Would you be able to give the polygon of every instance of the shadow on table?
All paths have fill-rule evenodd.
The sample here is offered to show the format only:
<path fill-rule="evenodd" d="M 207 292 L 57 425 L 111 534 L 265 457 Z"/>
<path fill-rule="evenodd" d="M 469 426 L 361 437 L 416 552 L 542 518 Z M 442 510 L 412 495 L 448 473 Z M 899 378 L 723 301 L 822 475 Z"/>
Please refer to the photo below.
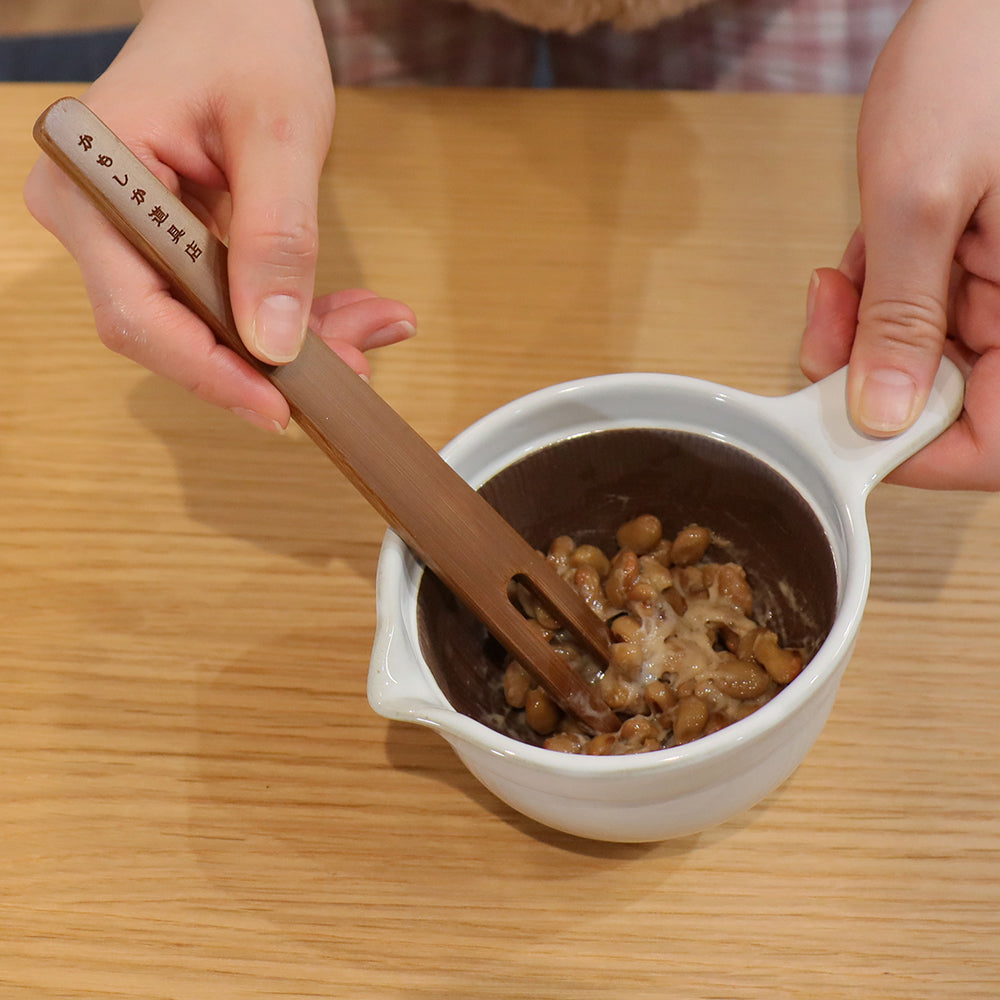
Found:
<path fill-rule="evenodd" d="M 986 493 L 927 491 L 884 484 L 876 488 L 869 500 L 867 516 L 872 549 L 872 575 L 869 598 L 900 604 L 932 604 L 938 601 L 952 577 L 954 564 L 982 509 L 992 501 Z"/>
<path fill-rule="evenodd" d="M 771 796 L 745 814 L 714 829 L 668 841 L 643 843 L 620 843 L 591 840 L 552 829 L 518 812 L 499 799 L 476 779 L 441 737 L 420 727 L 400 722 L 390 722 L 386 736 L 386 752 L 389 763 L 400 772 L 435 781 L 457 790 L 475 802 L 476 806 L 486 811 L 520 833 L 552 848 L 586 857 L 623 861 L 637 860 L 653 852 L 662 855 L 682 856 L 708 841 L 713 842 L 724 840 L 754 822 L 755 814 L 767 808 Z"/>
<path fill-rule="evenodd" d="M 355 570 L 373 579 L 372 551 L 380 544 L 385 528 L 383 521 L 330 461 L 301 432 L 280 436 L 256 429 L 228 413 L 211 408 L 168 381 L 152 376 L 142 380 L 127 401 L 132 416 L 167 447 L 174 463 L 188 513 L 196 521 L 230 537 L 243 539 L 265 550 L 319 568 L 334 559 L 345 560 Z"/>
<path fill-rule="evenodd" d="M 368 920 L 391 922 L 401 899 L 414 915 L 434 909 L 458 914 L 472 897 L 484 907 L 484 921 L 514 905 L 498 872 L 519 870 L 519 883 L 528 873 L 540 892 L 556 884 L 568 907 L 582 904 L 602 879 L 614 877 L 629 900 L 646 885 L 652 862 L 661 881 L 696 850 L 725 842 L 753 824 L 779 795 L 780 791 L 744 816 L 706 833 L 663 843 L 619 844 L 590 841 L 547 829 L 501 803 L 467 771 L 446 742 L 427 729 L 378 719 L 365 704 L 356 665 L 338 656 L 334 635 L 296 636 L 278 636 L 203 679 L 192 721 L 198 744 L 187 776 L 189 841 L 207 875 L 237 897 L 249 895 L 256 910 L 266 905 L 271 920 L 293 932 L 307 930 L 316 913 L 339 928 L 336 938 L 351 937 L 353 924 L 336 916 L 363 889 Z M 442 864 L 454 873 L 443 885 L 439 876 Z M 359 948 L 370 947 L 362 927 L 357 934 Z M 303 891 L 290 896 L 284 888 L 290 880 Z M 441 924 L 442 943 L 449 934 Z"/>
<path fill-rule="evenodd" d="M 456 965 L 440 966 L 459 931 L 467 936 L 470 918 L 483 936 L 505 940 L 525 905 L 567 913 L 585 912 L 600 898 L 603 919 L 628 920 L 633 903 L 682 868 L 694 849 L 734 834 L 740 826 L 664 845 L 598 844 L 549 831 L 511 811 L 480 786 L 439 736 L 416 727 L 385 723 L 366 707 L 356 664 L 339 657 L 334 635 L 279 635 L 203 678 L 189 721 L 197 743 L 182 760 L 185 802 L 184 849 L 196 855 L 204 896 L 217 908 L 254 916 L 262 959 L 316 961 L 362 970 L 370 982 L 390 981 L 399 965 L 434 979 L 436 995 L 462 977 Z M 558 978 L 543 955 L 522 954 L 524 973 L 543 980 Z M 552 944 L 573 927 L 557 919 L 546 939 Z M 406 927 L 420 926 L 416 941 Z"/>

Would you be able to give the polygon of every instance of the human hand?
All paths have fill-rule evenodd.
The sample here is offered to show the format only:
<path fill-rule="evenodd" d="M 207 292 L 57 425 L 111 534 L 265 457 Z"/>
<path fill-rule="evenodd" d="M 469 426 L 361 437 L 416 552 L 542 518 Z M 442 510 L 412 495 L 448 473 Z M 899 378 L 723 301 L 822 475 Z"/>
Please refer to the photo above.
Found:
<path fill-rule="evenodd" d="M 858 137 L 861 225 L 850 242 L 838 270 L 822 269 L 813 276 L 801 353 L 803 372 L 817 380 L 849 361 L 848 398 L 853 418 L 862 429 L 876 436 L 889 436 L 907 427 L 923 408 L 943 351 L 962 368 L 967 380 L 964 412 L 955 425 L 894 472 L 894 482 L 930 488 L 995 490 L 1000 488 L 1000 129 L 1000 64 L 995 55 L 1000 36 L 1000 6 L 993 0 L 917 0 L 906 13 L 880 57 L 864 101 Z"/>
<path fill-rule="evenodd" d="M 334 96 L 327 55 L 310 0 L 154 0 L 118 58 L 82 98 L 160 179 L 229 244 L 230 297 L 237 326 L 250 352 L 265 361 L 282 364 L 298 354 L 307 323 L 362 375 L 369 370 L 361 352 L 412 335 L 416 318 L 405 305 L 356 289 L 312 300 L 318 247 L 317 203 L 319 175 L 329 147 L 334 117 Z M 112 349 L 261 426 L 282 429 L 290 419 L 286 400 L 261 374 L 217 342 L 208 327 L 171 295 L 165 281 L 132 249 L 51 161 L 41 157 L 26 181 L 25 201 L 36 218 L 59 238 L 79 264 L 102 341 Z"/>

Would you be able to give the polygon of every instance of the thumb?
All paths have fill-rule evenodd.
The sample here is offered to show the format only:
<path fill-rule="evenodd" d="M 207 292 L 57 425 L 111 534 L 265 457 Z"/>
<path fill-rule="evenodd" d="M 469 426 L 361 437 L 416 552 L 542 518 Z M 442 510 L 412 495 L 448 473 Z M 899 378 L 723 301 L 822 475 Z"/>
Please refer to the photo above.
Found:
<path fill-rule="evenodd" d="M 232 208 L 229 237 L 229 273 L 231 302 L 237 327 L 249 351 L 263 361 L 278 364 L 293 360 L 302 346 L 312 301 L 318 252 L 317 198 L 320 169 L 327 149 L 287 134 L 277 140 L 276 129 L 253 128 L 242 135 L 234 151 L 233 167 L 230 173 Z"/>
<path fill-rule="evenodd" d="M 907 428 L 922 412 L 939 365 L 947 330 L 949 283 L 956 244 L 962 227 L 954 219 L 934 218 L 927 211 L 895 211 L 884 201 L 871 220 L 865 218 L 866 270 L 848 376 L 848 398 L 851 414 L 860 429 L 875 436 L 891 436 Z"/>

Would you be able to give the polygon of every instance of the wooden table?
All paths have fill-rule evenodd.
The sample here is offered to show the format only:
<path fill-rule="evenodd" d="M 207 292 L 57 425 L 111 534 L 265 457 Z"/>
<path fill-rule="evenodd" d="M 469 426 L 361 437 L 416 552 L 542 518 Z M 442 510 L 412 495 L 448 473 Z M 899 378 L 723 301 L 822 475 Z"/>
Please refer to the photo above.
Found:
<path fill-rule="evenodd" d="M 870 504 L 875 576 L 857 652 L 823 736 L 791 781 L 744 817 L 696 837 L 657 845 L 602 845 L 550 832 L 515 814 L 478 786 L 436 734 L 377 718 L 364 697 L 381 522 L 304 437 L 268 437 L 108 352 L 98 343 L 75 266 L 20 205 L 20 183 L 34 157 L 31 121 L 60 91 L 44 85 L 0 88 L 3 391 L 0 395 L 0 997 L 21 998 L 555 998 L 995 998 L 1000 987 L 1000 673 L 1000 497 L 878 488 Z M 775 395 L 804 384 L 795 359 L 810 269 L 835 261 L 855 222 L 852 98 L 403 91 L 342 93 L 335 150 L 322 188 L 323 288 L 362 284 L 409 301 L 420 315 L 421 336 L 376 358 L 374 384 L 436 446 L 498 404 L 553 381 L 623 369 L 671 370 Z"/>

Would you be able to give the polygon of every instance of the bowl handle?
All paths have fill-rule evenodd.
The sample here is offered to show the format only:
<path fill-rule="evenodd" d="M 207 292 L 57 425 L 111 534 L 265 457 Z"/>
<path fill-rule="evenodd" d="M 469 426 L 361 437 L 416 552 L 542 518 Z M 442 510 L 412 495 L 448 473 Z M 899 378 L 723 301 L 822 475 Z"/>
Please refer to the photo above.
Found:
<path fill-rule="evenodd" d="M 789 395 L 772 400 L 786 429 L 797 437 L 824 465 L 835 480 L 852 487 L 864 497 L 890 472 L 949 427 L 962 411 L 965 384 L 962 374 L 950 359 L 942 358 L 926 406 L 913 425 L 898 435 L 886 438 L 873 437 L 858 430 L 849 417 L 846 392 L 847 366 L 812 385 Z"/>

